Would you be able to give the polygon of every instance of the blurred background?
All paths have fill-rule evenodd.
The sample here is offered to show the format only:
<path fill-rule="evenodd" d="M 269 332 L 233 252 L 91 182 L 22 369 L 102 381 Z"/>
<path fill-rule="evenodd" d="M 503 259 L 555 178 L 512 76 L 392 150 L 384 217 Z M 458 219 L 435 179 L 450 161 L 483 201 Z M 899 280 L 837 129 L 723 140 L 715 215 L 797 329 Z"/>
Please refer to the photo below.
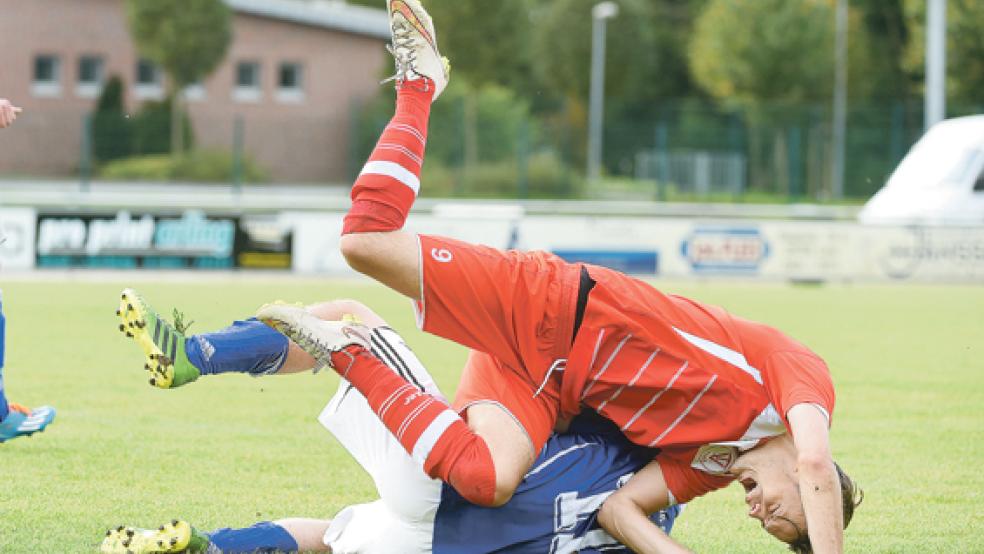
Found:
<path fill-rule="evenodd" d="M 981 370 L 984 294 L 984 0 L 421 0 L 434 15 L 441 48 L 453 65 L 451 84 L 433 107 L 422 189 L 406 227 L 501 248 L 544 249 L 566 259 L 606 265 L 653 281 L 660 287 L 775 326 L 813 348 L 829 362 L 838 391 L 834 454 L 869 494 L 846 538 L 848 552 L 984 552 L 984 479 L 973 460 L 984 459 L 984 374 Z M 137 351 L 116 332 L 119 290 L 134 285 L 161 310 L 186 309 L 197 333 L 215 329 L 275 298 L 313 302 L 337 297 L 362 299 L 404 333 L 450 397 L 467 352 L 455 345 L 416 331 L 405 300 L 376 283 L 358 282 L 339 253 L 338 240 L 353 181 L 393 112 L 392 62 L 384 0 L 0 0 L 0 96 L 23 108 L 13 125 L 0 130 L 0 279 L 9 334 L 4 385 L 12 401 L 57 407 L 59 420 L 40 436 L 3 445 L 0 493 L 0 553 L 91 552 L 110 524 L 154 525 L 179 515 L 206 529 L 284 516 L 325 515 L 373 496 L 371 483 L 312 420 L 335 383 L 323 373 L 284 379 L 218 379 L 169 395 L 147 386 Z M 779 549 L 743 512 L 740 486 L 693 503 L 675 535 L 698 552 L 760 553 Z"/>
<path fill-rule="evenodd" d="M 864 222 L 984 225 L 984 118 L 965 118 L 928 145 L 898 180 L 906 190 L 861 213 L 861 206 L 884 186 L 918 138 L 940 120 L 984 113 L 984 4 L 975 0 L 497 0 L 493 6 L 473 0 L 432 0 L 426 4 L 434 16 L 442 49 L 453 62 L 452 84 L 433 108 L 420 211 L 450 199 L 471 208 L 439 212 L 446 217 L 497 219 L 505 227 L 477 235 L 500 246 L 585 250 L 595 245 L 529 239 L 515 224 L 527 215 L 753 220 Z M 257 266 L 312 270 L 288 255 L 262 257 L 264 243 L 277 243 L 270 254 L 289 254 L 287 238 L 304 224 L 284 211 L 343 213 L 349 187 L 392 113 L 393 87 L 378 85 L 393 69 L 384 47 L 390 34 L 382 0 L 191 0 L 176 3 L 139 0 L 0 0 L 0 95 L 25 109 L 13 128 L 0 132 L 0 204 L 36 209 L 35 229 L 38 265 L 176 266 L 239 267 L 242 244 L 255 243 L 250 258 Z M 224 260 L 132 259 L 69 239 L 64 212 L 79 212 L 74 224 L 85 235 L 96 220 L 115 220 L 120 233 L 140 215 L 183 215 L 188 208 L 202 212 L 191 220 L 207 223 L 217 210 L 233 216 L 264 215 L 246 224 L 236 219 Z M 751 247 L 764 260 L 770 250 L 767 239 L 749 247 L 746 232 L 714 237 L 709 248 L 732 258 Z M 889 266 L 909 264 L 932 244 L 955 240 L 905 233 Z M 984 265 L 983 245 L 963 234 L 955 260 Z M 723 260 L 709 265 L 746 274 L 755 260 Z M 687 231 L 659 250 L 686 250 Z M 474 207 L 482 199 L 508 204 L 505 210 Z M 853 257 L 868 257 L 873 245 L 850 249 Z M 647 261 L 642 274 L 662 273 Z M 823 244 L 844 242 L 843 232 Z M 329 263 L 319 269 L 345 271 Z"/>

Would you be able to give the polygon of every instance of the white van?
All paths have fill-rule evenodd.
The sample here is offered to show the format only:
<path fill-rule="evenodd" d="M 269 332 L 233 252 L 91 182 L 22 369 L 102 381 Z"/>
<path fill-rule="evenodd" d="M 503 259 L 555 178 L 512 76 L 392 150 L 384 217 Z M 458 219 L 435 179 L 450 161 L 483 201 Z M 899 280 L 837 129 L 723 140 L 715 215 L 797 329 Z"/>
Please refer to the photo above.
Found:
<path fill-rule="evenodd" d="M 859 220 L 865 224 L 968 225 L 984 225 L 984 114 L 951 119 L 936 124 L 917 142 L 895 170 L 883 188 L 870 199 L 859 214 Z"/>

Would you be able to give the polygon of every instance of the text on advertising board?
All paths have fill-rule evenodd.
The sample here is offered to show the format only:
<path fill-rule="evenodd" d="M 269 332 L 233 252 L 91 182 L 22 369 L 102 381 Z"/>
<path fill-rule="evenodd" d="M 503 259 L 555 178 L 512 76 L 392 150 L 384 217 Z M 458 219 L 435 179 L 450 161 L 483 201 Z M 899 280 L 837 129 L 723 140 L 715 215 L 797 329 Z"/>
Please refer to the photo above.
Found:
<path fill-rule="evenodd" d="M 769 245 L 757 227 L 717 227 L 707 226 L 695 228 L 692 233 L 685 237 L 681 245 L 681 253 L 695 272 L 748 274 L 756 272 L 769 254 Z"/>

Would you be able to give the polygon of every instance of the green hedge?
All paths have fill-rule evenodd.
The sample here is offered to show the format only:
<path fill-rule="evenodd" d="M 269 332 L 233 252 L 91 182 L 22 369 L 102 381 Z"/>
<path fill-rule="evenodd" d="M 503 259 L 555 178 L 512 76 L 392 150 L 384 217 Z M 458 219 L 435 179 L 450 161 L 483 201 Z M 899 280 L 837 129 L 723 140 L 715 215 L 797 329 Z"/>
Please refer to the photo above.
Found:
<path fill-rule="evenodd" d="M 99 178 L 110 180 L 187 181 L 192 182 L 233 182 L 233 158 L 230 153 L 219 151 L 199 150 L 177 157 L 166 155 L 153 155 L 125 158 L 108 163 L 100 168 Z M 244 182 L 269 182 L 269 175 L 251 159 L 245 158 L 242 163 L 242 178 Z"/>
<path fill-rule="evenodd" d="M 421 180 L 422 194 L 432 198 L 437 197 L 530 198 L 575 198 L 583 195 L 585 187 L 583 179 L 568 167 L 553 153 L 543 152 L 534 155 L 529 159 L 524 170 L 514 161 L 507 161 L 491 163 L 480 163 L 469 169 L 455 168 L 429 160 L 425 162 Z"/>

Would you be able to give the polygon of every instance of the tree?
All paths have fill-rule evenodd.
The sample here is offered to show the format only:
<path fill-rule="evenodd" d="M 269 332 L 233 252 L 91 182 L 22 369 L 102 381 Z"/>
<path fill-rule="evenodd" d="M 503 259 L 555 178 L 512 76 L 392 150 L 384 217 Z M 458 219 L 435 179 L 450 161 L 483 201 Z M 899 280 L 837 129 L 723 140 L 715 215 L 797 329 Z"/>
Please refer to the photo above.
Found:
<path fill-rule="evenodd" d="M 868 52 L 872 60 L 864 76 L 864 81 L 871 85 L 870 96 L 875 98 L 905 101 L 912 91 L 912 82 L 910 76 L 903 67 L 904 56 L 910 40 L 910 32 L 906 23 L 902 0 L 854 0 L 851 4 L 859 9 L 869 39 Z M 856 36 L 851 36 L 849 40 L 854 41 Z M 858 87 L 851 87 L 853 92 Z"/>
<path fill-rule="evenodd" d="M 222 0 L 127 0 L 127 14 L 131 33 L 141 55 L 161 66 L 168 76 L 168 94 L 172 111 L 171 124 L 171 151 L 175 156 L 184 150 L 183 139 L 184 135 L 180 93 L 188 86 L 203 79 L 215 69 L 224 57 L 231 38 L 231 19 L 230 10 Z"/>
<path fill-rule="evenodd" d="M 606 164 L 626 161 L 613 158 L 620 151 L 624 157 L 652 143 L 652 122 L 667 101 L 695 94 L 687 66 L 685 47 L 687 33 L 692 24 L 693 15 L 702 1 L 636 0 L 618 0 L 619 14 L 607 22 L 605 93 L 606 120 L 623 123 L 622 130 L 606 123 L 606 146 Z M 577 144 L 586 144 L 586 124 L 589 95 L 592 40 L 592 8 L 599 0 L 541 0 L 534 14 L 535 34 L 533 48 L 537 81 L 547 84 L 548 91 L 563 98 L 566 109 L 562 125 Z"/>
<path fill-rule="evenodd" d="M 427 6 L 433 17 L 441 50 L 451 61 L 456 77 L 462 77 L 477 88 L 487 84 L 496 84 L 512 88 L 522 89 L 530 76 L 530 56 L 529 39 L 534 33 L 530 17 L 530 8 L 528 0 L 497 0 L 493 9 L 485 2 L 474 0 L 431 0 Z"/>
<path fill-rule="evenodd" d="M 770 102 L 797 102 L 829 97 L 833 71 L 834 18 L 830 3 L 822 0 L 757 0 L 749 2 L 737 2 L 733 0 L 711 0 L 698 20 L 690 46 L 691 67 L 697 82 L 716 98 L 749 106 L 758 107 Z"/>
<path fill-rule="evenodd" d="M 123 81 L 115 74 L 106 83 L 98 100 L 96 110 L 92 117 L 93 148 L 95 159 L 100 162 L 105 162 L 129 156 L 133 147 L 130 121 L 124 113 L 123 102 Z"/>

